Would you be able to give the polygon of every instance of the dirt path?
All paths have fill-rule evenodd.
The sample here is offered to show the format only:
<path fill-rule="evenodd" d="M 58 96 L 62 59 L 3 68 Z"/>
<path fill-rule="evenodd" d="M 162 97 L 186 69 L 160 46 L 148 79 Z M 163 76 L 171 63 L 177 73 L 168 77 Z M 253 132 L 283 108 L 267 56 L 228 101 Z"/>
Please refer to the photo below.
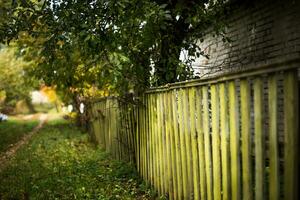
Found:
<path fill-rule="evenodd" d="M 29 133 L 24 135 L 22 139 L 21 139 L 16 143 L 11 146 L 8 150 L 3 153 L 0 154 L 0 171 L 2 171 L 7 165 L 11 159 L 12 158 L 13 158 L 17 151 L 23 146 L 28 143 L 32 136 L 40 130 L 46 122 L 47 120 L 47 115 L 45 114 L 40 114 L 39 117 L 39 124 Z"/>

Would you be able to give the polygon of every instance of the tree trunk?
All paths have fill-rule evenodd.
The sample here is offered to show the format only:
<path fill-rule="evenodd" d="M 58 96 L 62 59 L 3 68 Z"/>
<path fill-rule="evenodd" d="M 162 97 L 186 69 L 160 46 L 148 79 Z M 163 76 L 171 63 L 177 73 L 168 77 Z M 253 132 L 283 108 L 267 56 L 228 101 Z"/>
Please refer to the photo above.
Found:
<path fill-rule="evenodd" d="M 155 70 L 156 68 L 155 75 L 158 81 L 154 84 L 157 86 L 175 82 L 179 80 L 178 77 L 179 74 L 178 67 L 180 63 L 180 54 L 182 50 L 184 40 L 185 40 L 188 33 L 189 24 L 185 22 L 187 15 L 181 15 L 179 19 L 176 21 L 177 14 L 175 10 L 175 5 L 169 5 L 169 9 L 171 10 L 171 14 L 173 19 L 167 22 L 168 26 L 160 31 L 161 43 L 160 54 L 160 58 L 156 64 L 155 62 Z"/>

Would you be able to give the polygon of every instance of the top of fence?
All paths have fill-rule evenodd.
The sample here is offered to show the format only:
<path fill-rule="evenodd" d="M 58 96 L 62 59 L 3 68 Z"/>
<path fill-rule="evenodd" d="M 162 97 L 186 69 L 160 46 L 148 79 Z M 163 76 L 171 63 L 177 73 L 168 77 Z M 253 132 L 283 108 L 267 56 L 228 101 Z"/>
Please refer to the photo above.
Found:
<path fill-rule="evenodd" d="M 150 93 L 161 92 L 174 89 L 184 88 L 197 86 L 204 85 L 214 84 L 216 83 L 228 81 L 236 79 L 244 78 L 252 76 L 260 75 L 270 73 L 282 71 L 286 71 L 292 69 L 294 69 L 300 67 L 300 58 L 299 58 L 291 60 L 264 65 L 260 65 L 259 67 L 251 67 L 241 71 L 233 71 L 225 73 L 219 74 L 205 78 L 191 80 L 173 83 L 162 86 L 154 87 L 149 89 L 144 93 Z"/>

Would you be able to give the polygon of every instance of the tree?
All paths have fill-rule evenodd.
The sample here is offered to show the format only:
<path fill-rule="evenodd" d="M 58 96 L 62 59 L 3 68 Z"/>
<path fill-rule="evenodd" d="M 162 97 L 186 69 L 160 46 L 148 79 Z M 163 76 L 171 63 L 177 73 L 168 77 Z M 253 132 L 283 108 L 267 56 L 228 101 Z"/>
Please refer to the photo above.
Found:
<path fill-rule="evenodd" d="M 16 56 L 16 48 L 12 47 L 3 47 L 0 51 L 0 91 L 2 94 L 2 101 L 4 101 L 4 104 L 8 106 L 14 107 L 18 100 L 25 100 L 30 106 L 30 91 L 32 91 L 35 82 L 33 79 L 26 77 L 26 69 L 31 63 L 26 62 L 20 57 Z"/>
<path fill-rule="evenodd" d="M 1 29 L 5 31 L 0 34 L 0 41 L 8 42 L 19 37 L 21 32 L 26 32 L 31 38 L 41 41 L 37 52 L 42 59 L 39 66 L 35 71 L 49 82 L 54 82 L 58 85 L 69 87 L 82 88 L 82 84 L 93 85 L 100 89 L 109 86 L 121 95 L 131 90 L 139 93 L 151 85 L 159 85 L 192 78 L 190 62 L 196 57 L 204 55 L 203 51 L 198 47 L 197 42 L 202 40 L 205 32 L 210 27 L 215 29 L 218 34 L 222 34 L 224 30 L 223 18 L 225 11 L 224 0 L 95 0 L 69 0 L 59 1 L 55 0 L 35 1 L 15 1 L 14 8 L 10 10 L 13 17 L 2 24 Z M 179 59 L 181 50 L 188 50 L 189 58 L 183 62 Z M 86 73 L 77 74 L 78 69 L 82 69 Z"/>

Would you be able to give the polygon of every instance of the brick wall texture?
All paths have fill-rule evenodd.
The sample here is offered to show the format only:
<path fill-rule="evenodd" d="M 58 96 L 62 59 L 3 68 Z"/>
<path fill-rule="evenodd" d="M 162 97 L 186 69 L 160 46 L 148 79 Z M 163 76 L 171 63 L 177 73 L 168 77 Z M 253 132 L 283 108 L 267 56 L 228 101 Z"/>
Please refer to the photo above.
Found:
<path fill-rule="evenodd" d="M 241 0 L 237 0 L 232 4 L 233 8 L 228 19 L 228 25 L 226 35 L 233 41 L 229 42 L 223 42 L 221 37 L 213 37 L 211 33 L 206 35 L 204 42 L 198 44 L 210 57 L 209 59 L 202 57 L 197 59 L 193 66 L 195 72 L 202 75 L 219 71 L 236 70 L 242 70 L 246 68 L 286 61 L 300 57 L 300 0 L 255 0 L 249 1 Z"/>

